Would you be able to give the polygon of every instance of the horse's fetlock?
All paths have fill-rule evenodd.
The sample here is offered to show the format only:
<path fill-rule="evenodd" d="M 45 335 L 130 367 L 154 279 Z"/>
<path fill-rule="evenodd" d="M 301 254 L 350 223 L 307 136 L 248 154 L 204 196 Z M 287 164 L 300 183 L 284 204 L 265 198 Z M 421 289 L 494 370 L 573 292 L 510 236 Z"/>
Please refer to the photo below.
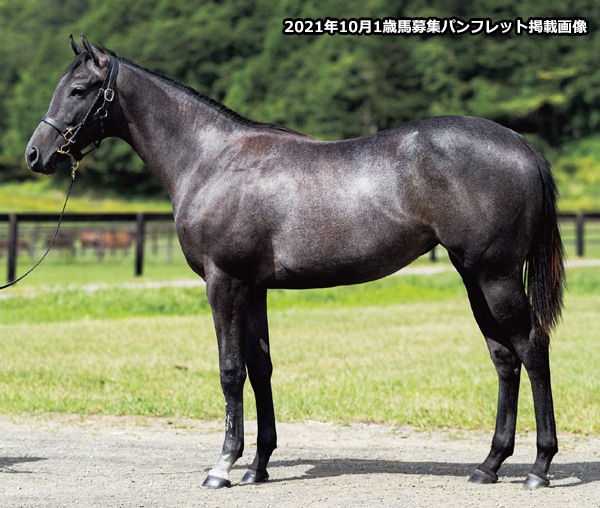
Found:
<path fill-rule="evenodd" d="M 538 443 L 538 452 L 543 456 L 551 459 L 553 457 L 559 452 L 557 440 L 553 440 L 553 441 L 545 443 Z"/>
<path fill-rule="evenodd" d="M 275 430 L 270 430 L 258 434 L 257 446 L 260 451 L 268 453 L 270 455 L 277 447 L 277 436 Z"/>

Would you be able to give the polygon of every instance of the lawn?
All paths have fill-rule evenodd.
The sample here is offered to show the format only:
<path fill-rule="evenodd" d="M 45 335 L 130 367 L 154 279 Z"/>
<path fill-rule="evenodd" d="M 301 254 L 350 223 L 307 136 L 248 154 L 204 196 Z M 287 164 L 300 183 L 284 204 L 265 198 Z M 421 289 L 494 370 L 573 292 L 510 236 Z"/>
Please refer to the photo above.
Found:
<path fill-rule="evenodd" d="M 60 172 L 53 178 L 40 176 L 33 180 L 22 182 L 0 184 L 0 213 L 22 213 L 26 212 L 59 213 L 63 206 L 70 181 L 68 174 Z M 77 178 L 67 205 L 67 213 L 77 212 L 96 213 L 115 213 L 138 212 L 171 212 L 171 205 L 168 199 L 124 199 L 120 197 L 95 196 L 89 191 L 82 191 Z"/>
<path fill-rule="evenodd" d="M 484 342 L 474 322 L 460 278 L 452 271 L 431 275 L 394 276 L 366 285 L 307 291 L 270 291 L 269 299 L 275 405 L 278 420 L 369 421 L 408 424 L 424 428 L 494 428 L 498 382 Z M 0 412 L 6 414 L 50 413 L 117 414 L 191 416 L 198 418 L 223 418 L 224 404 L 218 377 L 216 341 L 204 287 L 135 287 L 115 283 L 111 275 L 102 286 L 27 286 L 13 297 L 0 299 L 0 357 L 4 365 L 0 377 Z M 596 330 L 597 310 L 600 306 L 600 267 L 570 268 L 565 318 L 554 338 L 551 354 L 556 411 L 559 430 L 600 434 L 599 343 Z M 519 416 L 519 431 L 535 428 L 529 383 L 524 375 Z M 256 417 L 250 386 L 246 386 L 246 415 Z"/>

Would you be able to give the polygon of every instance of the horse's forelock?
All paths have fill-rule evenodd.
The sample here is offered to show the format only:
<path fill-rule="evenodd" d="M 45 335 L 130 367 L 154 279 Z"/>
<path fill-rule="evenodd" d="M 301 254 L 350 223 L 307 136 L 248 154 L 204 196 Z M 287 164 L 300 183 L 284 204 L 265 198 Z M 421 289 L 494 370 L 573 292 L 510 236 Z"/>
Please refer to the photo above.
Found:
<path fill-rule="evenodd" d="M 73 60 L 69 66 L 65 70 L 61 75 L 60 78 L 61 79 L 66 76 L 70 76 L 76 69 L 84 63 L 87 55 L 87 53 L 83 52 L 76 56 L 75 56 Z"/>

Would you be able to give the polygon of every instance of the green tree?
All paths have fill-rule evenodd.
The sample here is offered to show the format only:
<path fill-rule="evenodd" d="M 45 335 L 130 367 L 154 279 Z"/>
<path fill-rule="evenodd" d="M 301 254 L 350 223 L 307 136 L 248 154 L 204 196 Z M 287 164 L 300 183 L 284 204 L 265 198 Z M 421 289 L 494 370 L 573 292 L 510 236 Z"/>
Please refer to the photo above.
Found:
<path fill-rule="evenodd" d="M 600 47 L 600 3 L 596 0 L 542 3 L 532 0 L 365 0 L 278 0 L 146 0 L 23 0 L 18 3 L 0 0 L 0 178 L 24 178 L 23 152 L 28 139 L 46 110 L 60 73 L 72 56 L 67 40 L 69 34 L 84 32 L 92 42 L 112 49 L 130 59 L 192 87 L 252 119 L 283 124 L 324 140 L 361 136 L 432 115 L 463 114 L 490 118 L 529 136 L 555 163 L 562 183 L 577 177 L 579 167 L 588 180 L 600 161 L 597 133 L 600 123 L 600 69 L 596 63 Z M 590 35 L 575 37 L 516 35 L 514 28 L 509 34 L 475 35 L 462 34 L 395 36 L 283 35 L 283 18 L 461 18 L 488 18 L 493 21 L 522 19 L 525 24 L 530 17 L 583 18 L 589 21 Z M 159 185 L 123 142 L 108 140 L 101 151 L 91 154 L 82 167 L 87 184 L 126 193 L 161 193 Z"/>

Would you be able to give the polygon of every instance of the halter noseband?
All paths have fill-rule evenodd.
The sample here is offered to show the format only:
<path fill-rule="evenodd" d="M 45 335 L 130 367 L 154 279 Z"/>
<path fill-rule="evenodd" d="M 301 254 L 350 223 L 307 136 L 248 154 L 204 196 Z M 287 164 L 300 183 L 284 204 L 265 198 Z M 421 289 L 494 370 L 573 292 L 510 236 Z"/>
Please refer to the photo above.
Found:
<path fill-rule="evenodd" d="M 119 69 L 119 63 L 117 59 L 109 56 L 109 62 L 107 74 L 102 86 L 99 90 L 95 100 L 81 123 L 70 129 L 66 127 L 59 122 L 45 115 L 41 120 L 59 131 L 66 142 L 56 151 L 61 154 L 67 155 L 73 159 L 72 177 L 73 177 L 81 159 L 88 154 L 99 148 L 102 140 L 102 135 L 99 140 L 93 142 L 93 146 L 85 153 L 81 152 L 81 156 L 78 160 L 70 151 L 77 141 L 77 138 L 82 129 L 88 124 L 100 120 L 103 131 L 102 120 L 108 116 L 108 107 L 113 100 L 115 95 L 114 88 Z M 92 112 L 102 97 L 103 101 L 102 104 L 93 115 Z"/>

